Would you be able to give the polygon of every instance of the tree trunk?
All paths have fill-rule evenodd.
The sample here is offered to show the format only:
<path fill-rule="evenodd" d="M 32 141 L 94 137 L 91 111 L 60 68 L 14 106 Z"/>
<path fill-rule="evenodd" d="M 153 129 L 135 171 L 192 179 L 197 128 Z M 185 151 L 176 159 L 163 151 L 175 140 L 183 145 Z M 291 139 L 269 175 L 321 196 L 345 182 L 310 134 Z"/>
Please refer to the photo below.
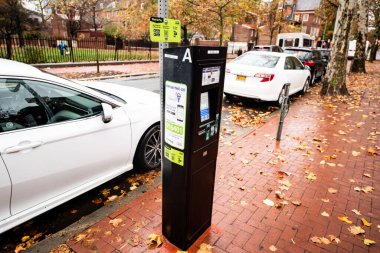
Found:
<path fill-rule="evenodd" d="M 326 75 L 322 83 L 322 88 L 320 93 L 322 96 L 327 95 L 331 96 L 342 95 L 349 95 L 346 85 L 346 71 L 347 61 L 348 41 L 348 37 L 350 30 L 350 26 L 353 14 L 352 8 L 354 0 L 341 0 L 339 3 L 339 7 L 337 13 L 337 17 L 335 25 L 333 41 L 333 45 L 331 51 L 331 58 L 328 65 Z"/>
<path fill-rule="evenodd" d="M 356 39 L 356 49 L 354 58 L 352 64 L 351 68 L 351 72 L 356 73 L 365 73 L 366 48 L 367 34 L 368 20 L 367 16 L 369 11 L 369 1 L 367 0 L 358 0 L 357 4 L 358 8 L 357 16 L 358 18 L 358 31 Z"/>
<path fill-rule="evenodd" d="M 99 61 L 99 57 L 98 42 L 97 26 L 96 21 L 96 8 L 94 5 L 93 10 L 93 19 L 95 34 L 95 45 L 96 55 L 96 59 L 97 73 L 100 73 Z"/>
<path fill-rule="evenodd" d="M 11 35 L 8 35 L 7 33 L 6 37 L 6 41 L 7 55 L 7 59 L 11 60 L 12 58 L 12 40 Z"/>
<path fill-rule="evenodd" d="M 181 42 L 181 45 L 184 46 L 188 46 L 190 43 L 188 39 L 188 32 L 187 25 L 182 25 L 181 27 L 183 31 L 183 38 Z"/>
<path fill-rule="evenodd" d="M 220 31 L 219 42 L 219 46 L 223 46 L 223 35 L 224 31 L 223 22 L 223 17 L 221 13 L 220 18 Z"/>

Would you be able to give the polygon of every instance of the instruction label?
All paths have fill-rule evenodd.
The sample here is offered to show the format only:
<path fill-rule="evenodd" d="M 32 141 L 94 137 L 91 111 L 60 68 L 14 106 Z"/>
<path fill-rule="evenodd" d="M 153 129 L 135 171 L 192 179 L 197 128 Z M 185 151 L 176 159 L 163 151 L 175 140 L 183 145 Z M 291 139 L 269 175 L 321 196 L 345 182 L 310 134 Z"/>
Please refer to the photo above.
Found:
<path fill-rule="evenodd" d="M 165 158 L 166 158 L 172 162 L 181 166 L 184 166 L 184 153 L 180 151 L 174 149 L 167 146 L 165 146 L 164 149 L 164 154 Z"/>
<path fill-rule="evenodd" d="M 200 112 L 201 122 L 203 122 L 207 120 L 209 120 L 210 116 L 209 107 L 209 99 L 208 92 L 203 92 L 205 93 L 201 93 L 200 108 Z"/>
<path fill-rule="evenodd" d="M 169 81 L 166 81 L 165 86 L 165 127 L 164 131 L 165 135 L 165 142 L 176 148 L 183 150 L 185 147 L 185 129 L 186 113 L 187 91 L 187 86 L 183 84 Z"/>
<path fill-rule="evenodd" d="M 207 68 L 203 68 L 202 73 L 202 86 L 218 83 L 219 83 L 220 77 L 220 67 L 211 67 Z"/>
<path fill-rule="evenodd" d="M 150 20 L 150 38 L 152 42 L 175 42 L 179 43 L 181 39 L 181 24 L 179 20 L 170 19 L 166 18 L 155 17 L 151 17 Z"/>

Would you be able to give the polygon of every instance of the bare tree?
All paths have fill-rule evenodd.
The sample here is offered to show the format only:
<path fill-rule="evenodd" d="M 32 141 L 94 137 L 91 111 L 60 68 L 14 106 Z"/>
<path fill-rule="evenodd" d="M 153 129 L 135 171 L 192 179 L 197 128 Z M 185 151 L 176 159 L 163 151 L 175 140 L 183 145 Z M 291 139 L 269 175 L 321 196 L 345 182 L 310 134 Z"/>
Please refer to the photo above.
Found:
<path fill-rule="evenodd" d="M 365 67 L 366 51 L 367 32 L 368 22 L 369 0 L 358 0 L 356 4 L 357 15 L 358 25 L 356 40 L 356 49 L 354 57 L 351 68 L 351 72 L 358 73 L 365 73 L 366 71 Z"/>
<path fill-rule="evenodd" d="M 328 65 L 326 75 L 322 83 L 321 96 L 327 95 L 333 96 L 340 95 L 349 95 L 346 85 L 346 72 L 347 60 L 348 42 L 348 38 L 353 12 L 354 0 L 339 0 L 339 4 L 335 26 L 333 40 L 333 44 L 331 52 L 331 58 Z"/>

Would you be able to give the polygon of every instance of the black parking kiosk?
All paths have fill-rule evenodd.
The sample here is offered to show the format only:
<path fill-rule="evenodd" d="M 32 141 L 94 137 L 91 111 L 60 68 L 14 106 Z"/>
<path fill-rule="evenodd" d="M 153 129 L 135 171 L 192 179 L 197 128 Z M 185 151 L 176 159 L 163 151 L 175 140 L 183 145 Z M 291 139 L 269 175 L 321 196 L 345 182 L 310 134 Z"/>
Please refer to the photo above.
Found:
<path fill-rule="evenodd" d="M 163 70 L 164 99 L 163 108 L 163 138 L 162 142 L 163 158 L 163 182 L 162 186 L 163 200 L 162 230 L 165 237 L 173 244 L 183 250 L 188 249 L 196 240 L 211 224 L 214 185 L 219 136 L 220 122 L 227 48 L 223 47 L 190 46 L 164 49 Z"/>

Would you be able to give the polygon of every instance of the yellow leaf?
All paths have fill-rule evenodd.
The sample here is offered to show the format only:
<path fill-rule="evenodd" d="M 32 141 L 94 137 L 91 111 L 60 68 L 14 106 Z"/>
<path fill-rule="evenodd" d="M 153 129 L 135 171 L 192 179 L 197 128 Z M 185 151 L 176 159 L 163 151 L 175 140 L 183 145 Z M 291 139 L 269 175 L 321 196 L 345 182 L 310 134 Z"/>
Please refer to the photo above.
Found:
<path fill-rule="evenodd" d="M 248 203 L 247 202 L 243 200 L 243 201 L 240 202 L 241 206 L 243 206 L 243 207 L 248 205 Z"/>
<path fill-rule="evenodd" d="M 307 179 L 312 181 L 317 179 L 316 175 L 314 173 L 310 172 L 306 177 Z"/>
<path fill-rule="evenodd" d="M 79 234 L 75 236 L 76 243 L 77 242 L 78 242 L 84 239 L 87 235 L 85 234 Z"/>
<path fill-rule="evenodd" d="M 121 187 L 118 186 L 114 186 L 113 189 L 114 190 L 116 191 L 117 190 Z"/>
<path fill-rule="evenodd" d="M 113 195 L 113 196 L 108 197 L 108 201 L 112 202 L 113 201 L 117 199 L 119 197 L 117 195 Z"/>
<path fill-rule="evenodd" d="M 326 163 L 327 165 L 331 167 L 335 167 L 337 165 L 334 163 Z"/>
<path fill-rule="evenodd" d="M 331 243 L 329 239 L 324 237 L 320 237 L 321 242 L 326 245 L 329 245 Z"/>
<path fill-rule="evenodd" d="M 280 184 L 285 186 L 288 187 L 292 186 L 292 184 L 288 181 L 290 180 L 285 179 L 287 180 L 283 179 L 285 180 L 280 180 L 278 181 Z"/>
<path fill-rule="evenodd" d="M 326 203 L 330 202 L 329 199 L 322 198 L 321 201 L 322 201 Z"/>
<path fill-rule="evenodd" d="M 344 130 L 340 130 L 338 131 L 340 135 L 346 135 L 346 132 L 342 131 Z"/>
<path fill-rule="evenodd" d="M 370 186 L 367 186 L 361 189 L 361 190 L 366 193 L 371 192 L 374 190 L 374 187 Z"/>
<path fill-rule="evenodd" d="M 367 173 L 362 174 L 366 177 L 371 178 L 372 176 L 368 173 Z"/>
<path fill-rule="evenodd" d="M 360 234 L 364 234 L 366 232 L 359 226 L 351 226 L 347 229 L 353 234 L 356 235 Z"/>
<path fill-rule="evenodd" d="M 328 188 L 329 193 L 333 194 L 337 193 L 337 189 L 333 188 Z"/>
<path fill-rule="evenodd" d="M 23 236 L 21 240 L 23 242 L 25 242 L 29 240 L 30 238 L 30 236 Z"/>
<path fill-rule="evenodd" d="M 369 246 L 376 243 L 375 241 L 368 239 L 364 239 L 364 244 L 368 246 Z"/>
<path fill-rule="evenodd" d="M 135 184 L 134 182 L 130 188 L 131 191 L 136 190 L 134 189 L 138 189 L 137 188 L 139 184 L 140 183 L 135 182 Z"/>
<path fill-rule="evenodd" d="M 77 213 L 77 211 L 78 210 L 74 209 L 69 212 L 73 214 Z"/>
<path fill-rule="evenodd" d="M 14 251 L 16 253 L 18 253 L 22 251 L 25 251 L 26 249 L 23 245 L 25 244 L 23 243 L 18 245 L 17 245 Z"/>
<path fill-rule="evenodd" d="M 118 227 L 119 225 L 123 220 L 120 218 L 116 218 L 114 219 L 109 221 L 109 223 L 115 227 Z"/>
<path fill-rule="evenodd" d="M 319 238 L 321 237 L 314 236 L 310 238 L 311 241 L 315 243 L 322 243 L 321 239 Z"/>
<path fill-rule="evenodd" d="M 355 187 L 354 190 L 360 192 L 362 189 L 359 187 Z"/>
<path fill-rule="evenodd" d="M 376 148 L 370 147 L 367 149 L 368 154 L 372 156 L 378 155 L 378 152 L 374 149 Z"/>
<path fill-rule="evenodd" d="M 347 218 L 349 217 L 345 216 L 341 216 L 343 217 L 338 217 L 338 219 L 345 222 L 349 224 L 352 224 L 352 221 Z"/>
<path fill-rule="evenodd" d="M 177 252 L 175 253 L 188 253 L 188 251 L 177 250 Z"/>
<path fill-rule="evenodd" d="M 103 189 L 101 192 L 103 196 L 107 197 L 110 193 L 110 189 Z"/>
<path fill-rule="evenodd" d="M 369 223 L 365 218 L 363 218 L 361 219 L 364 226 L 370 227 L 372 224 L 373 223 Z"/>
<path fill-rule="evenodd" d="M 269 250 L 273 252 L 277 251 L 277 247 L 273 245 L 272 244 L 269 248 Z"/>
<path fill-rule="evenodd" d="M 356 151 L 352 151 L 352 155 L 355 157 L 359 156 L 361 153 Z"/>
<path fill-rule="evenodd" d="M 351 211 L 355 213 L 355 214 L 360 216 L 361 215 L 363 214 L 359 213 L 361 212 L 355 209 L 354 209 Z"/>
<path fill-rule="evenodd" d="M 364 114 L 363 113 L 362 118 L 368 118 L 368 115 Z"/>
<path fill-rule="evenodd" d="M 328 237 L 329 237 L 331 242 L 334 242 L 338 244 L 339 242 L 340 244 L 340 239 L 333 235 L 329 235 Z"/>
<path fill-rule="evenodd" d="M 156 248 L 161 246 L 163 243 L 165 239 L 164 238 L 162 235 L 160 235 L 152 233 L 148 235 L 148 239 L 147 244 L 150 244 L 151 246 Z"/>
<path fill-rule="evenodd" d="M 196 252 L 199 253 L 212 253 L 212 248 L 214 248 L 210 245 L 205 243 L 202 243 L 199 247 L 198 251 Z"/>
<path fill-rule="evenodd" d="M 263 203 L 269 206 L 274 206 L 274 202 L 273 201 L 269 199 L 265 199 L 264 201 L 263 199 Z"/>
<path fill-rule="evenodd" d="M 247 159 L 243 159 L 240 161 L 244 164 L 247 164 L 251 161 Z"/>
<path fill-rule="evenodd" d="M 322 216 L 329 217 L 330 215 L 325 211 L 321 213 Z"/>
<path fill-rule="evenodd" d="M 302 202 L 298 200 L 295 200 L 291 202 L 292 204 L 296 206 L 300 206 L 302 203 Z"/>

